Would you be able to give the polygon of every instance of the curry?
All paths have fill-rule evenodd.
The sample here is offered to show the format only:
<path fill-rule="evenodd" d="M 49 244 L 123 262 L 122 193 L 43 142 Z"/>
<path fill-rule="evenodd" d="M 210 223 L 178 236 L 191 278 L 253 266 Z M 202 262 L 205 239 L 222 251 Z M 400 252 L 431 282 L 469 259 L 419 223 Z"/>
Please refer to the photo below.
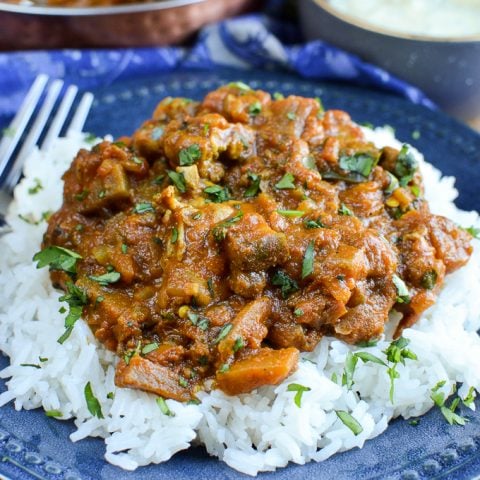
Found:
<path fill-rule="evenodd" d="M 64 298 L 70 306 L 65 333 L 58 341 L 67 341 L 75 320 L 82 315 L 100 342 L 117 353 L 116 385 L 157 393 L 163 397 L 184 401 L 194 398 L 199 389 L 219 388 L 231 395 L 248 392 L 263 385 L 278 384 L 296 369 L 300 352 L 313 350 L 323 336 L 334 336 L 353 345 L 380 337 L 393 309 L 404 314 L 396 329 L 396 337 L 434 303 L 446 275 L 465 264 L 471 253 L 470 234 L 445 218 L 431 213 L 423 194 L 422 178 L 410 147 L 378 149 L 366 140 L 361 128 L 343 111 L 324 111 L 318 99 L 276 95 L 253 90 L 239 81 L 209 93 L 201 103 L 183 98 L 167 98 L 160 102 L 154 113 L 132 137 L 95 145 L 90 151 L 81 150 L 66 173 L 63 206 L 50 218 L 41 256 L 61 255 L 62 261 L 43 258 L 43 263 L 50 263 L 52 282 L 65 290 Z"/>

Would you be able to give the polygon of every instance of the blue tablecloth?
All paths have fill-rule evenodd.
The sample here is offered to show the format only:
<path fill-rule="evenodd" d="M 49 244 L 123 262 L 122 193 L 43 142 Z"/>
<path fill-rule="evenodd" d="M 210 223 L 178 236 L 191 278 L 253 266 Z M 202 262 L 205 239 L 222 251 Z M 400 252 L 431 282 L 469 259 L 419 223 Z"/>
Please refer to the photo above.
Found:
<path fill-rule="evenodd" d="M 428 107 L 434 107 L 422 92 L 375 66 L 362 61 L 357 57 L 321 41 L 303 43 L 297 26 L 271 17 L 263 13 L 239 17 L 206 27 L 201 31 L 195 44 L 190 48 L 173 47 L 88 50 L 65 50 L 0 53 L 0 116 L 11 116 L 18 108 L 26 92 L 37 74 L 42 73 L 76 84 L 83 90 L 107 85 L 117 80 L 157 74 L 179 68 L 210 69 L 218 66 L 239 68 L 282 69 L 297 72 L 300 76 L 318 79 L 339 80 L 389 90 Z"/>

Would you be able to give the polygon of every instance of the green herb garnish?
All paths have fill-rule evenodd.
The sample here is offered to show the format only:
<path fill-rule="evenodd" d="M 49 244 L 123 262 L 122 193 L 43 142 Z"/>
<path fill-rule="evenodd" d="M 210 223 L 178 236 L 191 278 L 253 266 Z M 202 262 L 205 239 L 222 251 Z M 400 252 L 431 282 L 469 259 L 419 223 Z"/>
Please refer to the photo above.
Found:
<path fill-rule="evenodd" d="M 407 287 L 405 283 L 398 275 L 395 274 L 392 276 L 392 280 L 396 288 L 397 292 L 397 297 L 396 302 L 399 303 L 407 303 L 407 305 L 410 301 L 410 295 Z"/>
<path fill-rule="evenodd" d="M 278 183 L 275 184 L 275 188 L 280 189 L 295 189 L 295 185 L 294 182 L 295 178 L 292 174 L 287 172 Z"/>
<path fill-rule="evenodd" d="M 256 116 L 260 114 L 262 110 L 262 106 L 260 102 L 257 100 L 249 106 L 248 113 L 252 116 Z"/>
<path fill-rule="evenodd" d="M 428 290 L 432 290 L 435 286 L 437 281 L 438 273 L 434 270 L 429 271 L 425 272 L 421 279 L 421 286 L 426 289 Z"/>
<path fill-rule="evenodd" d="M 177 242 L 179 234 L 178 231 L 179 230 L 175 227 L 172 229 L 171 238 L 170 240 L 172 244 L 175 244 Z"/>
<path fill-rule="evenodd" d="M 159 406 L 160 410 L 164 415 L 173 417 L 175 415 L 169 408 L 167 404 L 165 399 L 162 397 L 158 397 L 156 400 L 157 405 Z"/>
<path fill-rule="evenodd" d="M 109 272 L 102 275 L 97 276 L 89 275 L 88 278 L 99 283 L 102 286 L 106 286 L 109 284 L 115 283 L 121 278 L 121 274 L 118 272 L 113 270 Z"/>
<path fill-rule="evenodd" d="M 134 213 L 143 214 L 149 212 L 154 212 L 155 210 L 151 202 L 142 202 L 137 204 L 136 204 L 133 210 Z"/>
<path fill-rule="evenodd" d="M 357 153 L 350 156 L 341 156 L 338 163 L 340 168 L 345 171 L 348 172 L 361 175 L 364 179 L 368 178 L 376 164 L 378 159 L 370 154 L 366 153 Z"/>
<path fill-rule="evenodd" d="M 214 342 L 216 344 L 217 344 L 226 337 L 233 327 L 233 326 L 230 322 L 222 327 L 217 337 Z"/>
<path fill-rule="evenodd" d="M 336 410 L 335 412 L 337 416 L 345 426 L 346 426 L 353 432 L 355 436 L 359 435 L 363 430 L 363 428 L 359 422 L 350 414 L 346 411 L 342 410 Z"/>
<path fill-rule="evenodd" d="M 302 264 L 302 272 L 301 276 L 302 280 L 309 276 L 313 272 L 314 266 L 314 259 L 315 253 L 314 246 L 314 242 L 315 241 L 311 240 L 306 248 Z"/>
<path fill-rule="evenodd" d="M 226 237 L 227 229 L 234 224 L 240 221 L 243 216 L 243 212 L 239 212 L 238 214 L 223 221 L 218 224 L 212 229 L 212 233 L 215 240 L 219 242 L 223 241 Z"/>
<path fill-rule="evenodd" d="M 41 182 L 38 178 L 34 178 L 34 185 L 28 189 L 28 193 L 31 195 L 37 194 L 40 191 L 44 188 Z"/>
<path fill-rule="evenodd" d="M 211 201 L 215 203 L 221 203 L 229 200 L 230 198 L 229 192 L 227 187 L 222 187 L 218 185 L 214 185 L 204 189 L 204 191 L 208 196 Z"/>
<path fill-rule="evenodd" d="M 296 383 L 292 383 L 287 386 L 287 391 L 292 392 L 296 392 L 296 393 L 294 397 L 294 401 L 295 405 L 299 408 L 301 408 L 301 402 L 304 391 L 305 392 L 311 391 L 311 388 Z"/>
<path fill-rule="evenodd" d="M 418 168 L 418 163 L 410 149 L 410 145 L 404 144 L 401 149 L 398 155 L 395 165 L 394 171 L 395 175 L 399 178 L 400 185 L 405 186 L 412 180 L 414 175 Z"/>
<path fill-rule="evenodd" d="M 143 346 L 141 350 L 142 355 L 146 355 L 158 349 L 159 348 L 159 344 L 157 342 L 153 342 Z"/>
<path fill-rule="evenodd" d="M 177 172 L 169 170 L 168 169 L 167 174 L 168 176 L 177 189 L 182 193 L 185 193 L 187 189 L 186 184 L 185 178 L 182 172 Z"/>
<path fill-rule="evenodd" d="M 188 166 L 192 165 L 201 158 L 201 150 L 198 144 L 193 144 L 188 147 L 181 149 L 179 153 L 179 164 L 182 166 Z"/>
<path fill-rule="evenodd" d="M 66 329 L 63 335 L 57 339 L 57 343 L 63 344 L 66 339 L 68 339 L 77 320 L 82 316 L 83 308 L 88 302 L 87 294 L 84 290 L 70 282 L 65 285 L 67 290 L 65 294 L 59 298 L 59 301 L 68 303 L 69 310 L 64 322 L 65 329 Z"/>
<path fill-rule="evenodd" d="M 305 213 L 304 211 L 294 210 L 283 210 L 279 209 L 278 208 L 277 213 L 281 215 L 289 218 L 300 217 L 304 215 Z"/>
<path fill-rule="evenodd" d="M 273 285 L 281 287 L 281 294 L 284 299 L 291 295 L 299 290 L 298 284 L 295 280 L 291 278 L 282 270 L 278 270 L 272 277 L 271 281 Z"/>
<path fill-rule="evenodd" d="M 42 268 L 48 265 L 51 270 L 60 270 L 71 274 L 75 274 L 77 261 L 83 257 L 72 250 L 57 246 L 49 246 L 34 255 L 33 260 L 37 262 L 37 269 Z"/>
<path fill-rule="evenodd" d="M 354 216 L 353 212 L 343 203 L 342 202 L 338 210 L 338 214 L 341 215 L 350 216 Z"/>
<path fill-rule="evenodd" d="M 251 182 L 249 186 L 246 190 L 244 194 L 245 198 L 249 198 L 257 196 L 260 190 L 260 187 L 261 177 L 255 173 L 249 172 L 247 177 Z"/>
<path fill-rule="evenodd" d="M 90 381 L 85 386 L 84 393 L 88 409 L 92 415 L 100 419 L 104 418 L 102 411 L 101 406 L 97 398 L 94 396 Z"/>
<path fill-rule="evenodd" d="M 237 337 L 234 344 L 233 349 L 233 350 L 235 353 L 245 347 L 245 343 L 243 337 Z"/>

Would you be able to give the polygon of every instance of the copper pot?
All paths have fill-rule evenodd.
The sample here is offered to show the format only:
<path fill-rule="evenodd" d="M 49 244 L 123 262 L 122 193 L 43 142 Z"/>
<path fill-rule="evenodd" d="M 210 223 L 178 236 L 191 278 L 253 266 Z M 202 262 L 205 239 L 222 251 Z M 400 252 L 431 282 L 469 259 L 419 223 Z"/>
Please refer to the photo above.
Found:
<path fill-rule="evenodd" d="M 254 0 L 160 0 L 144 3 L 88 7 L 61 7 L 30 5 L 0 2 L 0 50 L 37 49 L 80 47 L 115 47 L 158 46 L 183 42 L 202 26 L 258 7 L 262 2 Z"/>

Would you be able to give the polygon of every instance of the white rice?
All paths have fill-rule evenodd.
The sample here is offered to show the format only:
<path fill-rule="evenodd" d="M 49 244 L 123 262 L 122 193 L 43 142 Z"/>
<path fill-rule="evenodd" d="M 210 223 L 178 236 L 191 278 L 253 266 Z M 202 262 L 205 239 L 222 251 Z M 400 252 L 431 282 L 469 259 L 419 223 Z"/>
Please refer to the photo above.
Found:
<path fill-rule="evenodd" d="M 437 302 L 414 327 L 403 332 L 418 358 L 399 365 L 393 404 L 389 400 L 390 381 L 385 366 L 358 361 L 354 379 L 359 395 L 331 381 L 333 373 L 341 380 L 346 354 L 359 349 L 332 338 L 324 338 L 314 352 L 303 355 L 298 370 L 280 386 L 260 388 L 253 393 L 230 398 L 220 391 L 199 394 L 202 403 L 198 406 L 166 401 L 174 416 L 163 415 L 153 395 L 133 390 L 116 388 L 113 381 L 115 356 L 98 344 L 86 324 L 78 321 L 71 336 L 62 346 L 55 341 L 64 330 L 64 316 L 59 313 L 58 292 L 52 288 L 47 269 L 37 270 L 31 259 L 40 246 L 45 224 L 31 225 L 19 218 L 19 214 L 34 221 L 40 220 L 43 212 L 59 208 L 62 201 L 62 184 L 60 177 L 79 148 L 86 143 L 79 136 L 58 141 L 47 155 L 34 152 L 27 161 L 24 179 L 15 192 L 8 219 L 14 231 L 0 239 L 0 347 L 10 358 L 10 366 L 0 372 L 0 377 L 9 378 L 8 390 L 0 395 L 0 407 L 13 399 L 16 410 L 42 407 L 46 410 L 60 410 L 64 419 L 73 418 L 78 430 L 71 435 L 71 441 L 78 441 L 88 436 L 99 436 L 105 439 L 107 461 L 129 470 L 148 464 L 166 461 L 178 451 L 188 448 L 193 442 L 204 444 L 209 453 L 218 457 L 232 468 L 251 475 L 285 466 L 289 462 L 323 461 L 337 452 L 363 446 L 364 442 L 382 433 L 392 417 L 421 415 L 432 407 L 431 390 L 439 381 L 447 380 L 442 390 L 447 396 L 456 382 L 463 383 L 459 393 L 464 397 L 470 386 L 480 390 L 480 338 L 476 332 L 480 327 L 480 244 L 476 240 L 474 254 L 466 267 L 448 277 Z M 478 213 L 460 211 L 452 204 L 456 194 L 453 178 L 441 178 L 439 171 L 424 162 L 418 153 L 425 180 L 427 197 L 434 212 L 447 216 L 463 226 L 478 225 Z M 94 394 L 102 403 L 103 419 L 92 416 L 86 405 L 83 391 L 87 382 L 91 382 Z M 399 146 L 389 129 L 365 130 L 368 137 L 379 145 Z M 364 430 L 357 436 L 338 419 L 335 410 L 346 410 L 359 421 Z M 297 383 L 312 389 L 303 393 L 300 409 L 294 403 L 295 392 L 286 391 L 289 383 Z M 390 341 L 385 337 L 369 352 L 381 358 Z M 36 184 L 37 178 L 45 188 L 32 196 L 27 190 Z M 39 357 L 49 358 L 38 368 L 20 366 L 24 363 L 39 364 Z M 107 398 L 108 392 L 114 392 L 114 399 Z"/>

